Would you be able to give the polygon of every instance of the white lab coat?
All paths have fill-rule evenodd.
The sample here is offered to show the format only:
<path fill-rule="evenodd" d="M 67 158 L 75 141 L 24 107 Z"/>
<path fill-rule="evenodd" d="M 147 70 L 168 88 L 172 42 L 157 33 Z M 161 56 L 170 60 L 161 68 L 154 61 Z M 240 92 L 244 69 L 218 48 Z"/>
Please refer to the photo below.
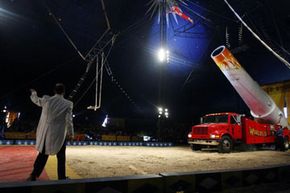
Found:
<path fill-rule="evenodd" d="M 73 128 L 72 115 L 73 103 L 65 98 L 61 95 L 56 94 L 52 97 L 46 95 L 41 98 L 37 96 L 36 91 L 32 92 L 30 97 L 33 103 L 41 107 L 42 107 L 42 111 L 40 119 L 38 125 L 36 133 L 36 149 L 41 153 L 45 145 L 45 154 L 50 155 L 54 155 L 58 153 L 62 146 L 65 140 L 67 133 L 73 136 L 74 133 Z"/>

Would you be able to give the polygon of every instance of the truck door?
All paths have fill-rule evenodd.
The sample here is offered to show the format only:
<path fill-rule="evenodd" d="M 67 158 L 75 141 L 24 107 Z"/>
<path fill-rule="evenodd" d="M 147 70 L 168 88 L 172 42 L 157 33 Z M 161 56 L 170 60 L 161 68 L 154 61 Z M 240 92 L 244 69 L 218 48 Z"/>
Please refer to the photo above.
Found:
<path fill-rule="evenodd" d="M 237 140 L 242 139 L 241 123 L 241 119 L 240 119 L 239 115 L 231 115 L 230 120 L 231 126 L 231 130 L 233 138 Z"/>

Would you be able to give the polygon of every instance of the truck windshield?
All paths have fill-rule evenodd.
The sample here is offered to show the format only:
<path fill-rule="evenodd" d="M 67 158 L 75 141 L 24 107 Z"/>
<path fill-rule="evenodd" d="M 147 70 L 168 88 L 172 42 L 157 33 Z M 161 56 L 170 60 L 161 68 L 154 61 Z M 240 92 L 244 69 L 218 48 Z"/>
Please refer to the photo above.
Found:
<path fill-rule="evenodd" d="M 202 123 L 227 123 L 228 121 L 228 116 L 226 115 L 217 115 L 213 116 L 207 116 L 203 117 L 202 121 L 203 119 Z"/>

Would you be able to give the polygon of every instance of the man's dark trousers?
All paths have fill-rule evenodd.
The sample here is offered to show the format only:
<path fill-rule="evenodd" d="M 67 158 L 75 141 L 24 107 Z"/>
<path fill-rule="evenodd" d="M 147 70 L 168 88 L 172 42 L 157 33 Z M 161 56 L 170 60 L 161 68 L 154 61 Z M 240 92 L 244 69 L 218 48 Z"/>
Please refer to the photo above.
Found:
<path fill-rule="evenodd" d="M 45 152 L 45 145 L 41 153 L 40 151 L 34 163 L 34 168 L 31 174 L 31 176 L 35 177 L 39 177 L 43 170 L 47 161 L 49 155 L 46 155 Z M 58 153 L 57 152 L 58 168 L 57 166 L 58 174 L 58 179 L 66 179 L 65 165 L 66 159 L 65 150 L 66 152 L 66 140 Z"/>

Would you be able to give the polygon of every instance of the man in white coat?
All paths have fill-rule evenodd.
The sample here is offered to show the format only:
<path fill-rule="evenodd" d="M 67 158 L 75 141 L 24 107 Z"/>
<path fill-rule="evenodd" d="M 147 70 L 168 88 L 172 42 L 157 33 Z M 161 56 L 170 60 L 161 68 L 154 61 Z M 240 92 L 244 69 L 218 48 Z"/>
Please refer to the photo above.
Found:
<path fill-rule="evenodd" d="M 33 170 L 30 175 L 27 179 L 29 181 L 35 181 L 39 177 L 43 170 L 47 161 L 49 155 L 57 155 L 58 165 L 57 169 L 58 171 L 58 179 L 66 179 L 65 168 L 65 161 L 66 139 L 67 135 L 69 139 L 73 139 L 74 132 L 73 127 L 72 115 L 73 103 L 70 101 L 64 98 L 65 88 L 63 84 L 59 83 L 54 87 L 55 95 L 50 97 L 50 96 L 45 95 L 41 98 L 37 96 L 37 92 L 33 89 L 31 89 L 31 101 L 42 108 L 42 113 L 38 125 L 36 133 L 36 148 L 39 152 L 37 157 L 35 161 Z"/>

